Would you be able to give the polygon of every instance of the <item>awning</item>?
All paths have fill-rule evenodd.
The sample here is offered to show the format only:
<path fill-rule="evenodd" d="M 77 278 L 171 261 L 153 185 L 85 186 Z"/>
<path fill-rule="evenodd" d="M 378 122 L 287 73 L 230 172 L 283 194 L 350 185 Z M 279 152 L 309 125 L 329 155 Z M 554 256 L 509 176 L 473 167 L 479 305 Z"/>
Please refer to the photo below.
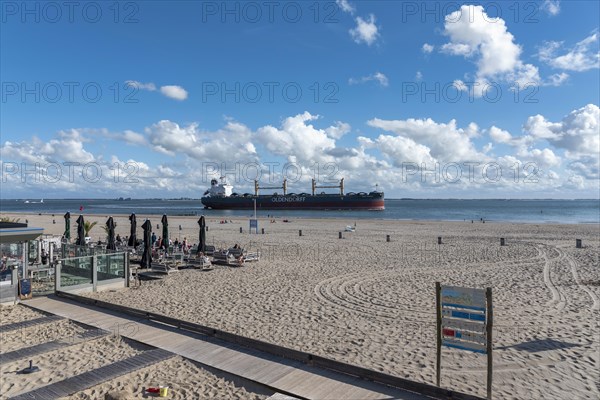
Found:
<path fill-rule="evenodd" d="M 0 243 L 16 243 L 30 240 L 34 240 L 43 234 L 44 230 L 43 228 L 38 228 L 32 227 L 30 228 L 16 228 L 0 229 Z"/>

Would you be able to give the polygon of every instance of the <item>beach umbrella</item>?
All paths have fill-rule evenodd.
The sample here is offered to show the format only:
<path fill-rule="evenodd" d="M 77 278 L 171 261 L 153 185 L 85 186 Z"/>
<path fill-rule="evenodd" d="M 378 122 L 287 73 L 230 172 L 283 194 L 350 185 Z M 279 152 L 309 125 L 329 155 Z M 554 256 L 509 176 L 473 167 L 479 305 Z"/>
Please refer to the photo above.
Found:
<path fill-rule="evenodd" d="M 70 229 L 70 212 L 67 212 L 64 216 L 65 222 L 65 226 L 64 237 L 69 241 L 71 236 Z"/>
<path fill-rule="evenodd" d="M 205 250 L 206 239 L 205 234 L 205 219 L 202 215 L 198 221 L 198 222 L 200 230 L 199 233 L 199 241 L 198 246 L 197 253 L 204 252 Z"/>
<path fill-rule="evenodd" d="M 132 213 L 129 218 L 131 225 L 130 231 L 130 235 L 128 241 L 128 246 L 133 246 L 134 248 L 137 246 L 136 227 L 136 217 L 135 213 Z"/>
<path fill-rule="evenodd" d="M 143 236 L 144 248 L 140 264 L 142 268 L 148 269 L 151 267 L 152 259 L 151 240 L 152 230 L 152 226 L 149 220 L 146 220 L 142 226 L 144 232 Z"/>
<path fill-rule="evenodd" d="M 109 217 L 106 223 L 108 236 L 106 249 L 115 251 L 116 250 L 115 237 L 115 226 L 114 221 L 112 216 L 110 217 Z"/>
<path fill-rule="evenodd" d="M 169 244 L 169 239 L 168 241 L 169 236 L 168 229 L 168 219 L 166 214 L 165 213 L 162 217 L 161 222 L 163 226 L 162 229 L 162 247 L 164 248 L 168 248 Z"/>
<path fill-rule="evenodd" d="M 77 240 L 75 244 L 80 246 L 84 246 L 86 244 L 85 241 L 84 219 L 83 215 L 80 215 L 77 220 L 76 222 L 78 226 L 77 227 Z"/>

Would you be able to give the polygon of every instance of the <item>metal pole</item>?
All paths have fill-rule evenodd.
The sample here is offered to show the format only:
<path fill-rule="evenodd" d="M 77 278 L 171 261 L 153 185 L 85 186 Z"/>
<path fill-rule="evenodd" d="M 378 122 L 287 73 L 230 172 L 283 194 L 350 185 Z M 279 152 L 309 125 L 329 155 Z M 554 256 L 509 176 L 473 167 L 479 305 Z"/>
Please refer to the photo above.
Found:
<path fill-rule="evenodd" d="M 436 332 L 437 342 L 436 349 L 437 347 L 436 356 L 436 385 L 440 388 L 441 378 L 441 346 L 442 342 L 441 331 L 442 320 L 441 309 L 441 287 L 440 282 L 436 282 Z"/>
<path fill-rule="evenodd" d="M 254 218 L 256 221 L 256 199 L 254 199 Z"/>
<path fill-rule="evenodd" d="M 493 350 L 492 342 L 493 322 L 492 292 L 492 288 L 487 288 L 486 291 L 487 315 L 486 331 L 487 343 L 487 399 L 491 400 L 492 396 L 493 358 L 492 350 Z"/>

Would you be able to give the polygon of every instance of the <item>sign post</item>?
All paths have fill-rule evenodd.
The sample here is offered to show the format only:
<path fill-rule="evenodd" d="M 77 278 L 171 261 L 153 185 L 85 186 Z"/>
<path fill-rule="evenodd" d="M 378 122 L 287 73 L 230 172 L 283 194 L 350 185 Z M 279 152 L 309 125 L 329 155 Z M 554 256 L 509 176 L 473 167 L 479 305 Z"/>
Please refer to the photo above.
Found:
<path fill-rule="evenodd" d="M 440 387 L 441 379 L 441 353 L 442 337 L 441 333 L 442 331 L 441 326 L 442 322 L 441 305 L 440 295 L 441 291 L 441 286 L 439 282 L 436 282 L 436 310 L 437 326 L 437 330 L 436 361 L 436 383 L 438 387 Z"/>
<path fill-rule="evenodd" d="M 442 286 L 436 281 L 437 348 L 436 370 L 437 374 L 437 385 L 440 386 L 441 376 L 441 347 L 443 346 L 481 353 L 487 355 L 487 400 L 492 399 L 492 367 L 493 363 L 492 350 L 492 333 L 493 325 L 492 292 L 491 288 L 484 289 L 478 289 L 448 286 Z"/>

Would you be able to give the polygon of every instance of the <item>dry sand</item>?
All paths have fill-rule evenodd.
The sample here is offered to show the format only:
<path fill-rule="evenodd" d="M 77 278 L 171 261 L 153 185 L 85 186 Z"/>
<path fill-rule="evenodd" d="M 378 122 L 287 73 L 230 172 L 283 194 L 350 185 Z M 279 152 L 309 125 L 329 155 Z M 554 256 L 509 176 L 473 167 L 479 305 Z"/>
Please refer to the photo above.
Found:
<path fill-rule="evenodd" d="M 29 358 L 0 365 L 0 399 L 5 399 L 109 364 L 138 354 L 149 347 L 112 335 L 62 348 L 32 357 L 33 362 L 41 371 L 28 375 L 19 375 L 15 373 L 28 365 Z M 203 398 L 236 399 L 263 399 L 267 396 L 257 395 L 224 380 L 180 357 L 175 357 L 168 360 L 115 379 L 69 397 L 71 399 L 103 399 L 106 393 L 117 390 L 126 390 L 131 394 L 131 398 L 145 398 L 154 396 L 145 392 L 146 388 L 164 385 L 171 387 L 169 398 L 176 399 Z M 26 329 L 7 331 L 0 336 L 0 350 L 4 353 L 55 340 L 67 340 L 86 330 L 82 327 L 68 320 L 62 320 L 33 326 Z M 0 306 L 0 326 L 38 318 L 44 316 L 26 307 L 18 306 Z"/>
<path fill-rule="evenodd" d="M 493 289 L 495 327 L 494 342 L 494 397 L 504 399 L 598 399 L 600 395 L 600 312 L 599 229 L 594 225 L 515 224 L 456 222 L 357 221 L 357 230 L 338 240 L 338 232 L 355 220 L 294 220 L 290 223 L 259 221 L 266 235 L 239 234 L 240 225 L 247 233 L 248 221 L 236 218 L 233 224 L 220 224 L 208 217 L 207 243 L 228 247 L 238 243 L 252 250 L 261 249 L 263 256 L 260 262 L 240 268 L 218 267 L 209 273 L 185 269 L 160 281 L 144 282 L 141 288 L 94 294 L 96 298 L 168 315 L 415 380 L 435 383 L 435 283 Z M 444 348 L 442 358 L 442 386 L 485 396 L 485 355 Z M 182 226 L 181 237 L 197 239 L 197 217 L 170 217 L 172 239 L 179 234 L 178 225 Z M 50 216 L 30 216 L 30 226 L 42 226 L 55 233 L 62 233 L 63 219 L 52 225 Z M 118 216 L 117 234 L 129 235 L 128 216 Z M 585 248 L 575 249 L 575 238 L 582 238 Z M 91 220 L 106 221 L 104 216 L 88 216 Z M 506 238 L 507 246 L 499 247 L 500 236 Z M 151 220 L 155 227 L 161 218 L 152 215 Z M 392 235 L 392 243 L 386 243 L 385 234 Z M 437 246 L 437 236 L 442 236 L 444 244 Z M 138 214 L 138 227 L 144 218 Z"/>
<path fill-rule="evenodd" d="M 145 392 L 147 388 L 153 386 L 149 383 L 158 384 L 169 387 L 169 399 L 221 399 L 244 400 L 259 400 L 268 397 L 248 392 L 243 388 L 236 387 L 232 383 L 217 377 L 184 358 L 178 356 L 157 365 L 142 369 L 69 397 L 68 399 L 86 400 L 103 399 L 106 393 L 113 391 L 124 391 L 130 394 L 130 398 L 153 398 L 154 396 Z"/>

